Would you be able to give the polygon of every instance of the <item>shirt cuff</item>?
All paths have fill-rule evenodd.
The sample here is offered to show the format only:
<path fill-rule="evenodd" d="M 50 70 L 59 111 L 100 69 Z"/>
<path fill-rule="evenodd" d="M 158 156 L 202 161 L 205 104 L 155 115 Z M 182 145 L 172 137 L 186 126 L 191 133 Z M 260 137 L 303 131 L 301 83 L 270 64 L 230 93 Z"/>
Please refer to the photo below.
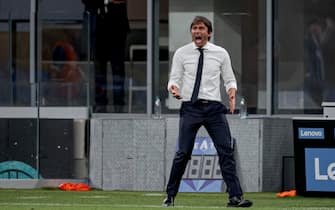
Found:
<path fill-rule="evenodd" d="M 233 88 L 237 90 L 237 86 L 236 82 L 231 82 L 227 84 L 226 87 L 226 91 L 228 94 L 229 89 Z"/>

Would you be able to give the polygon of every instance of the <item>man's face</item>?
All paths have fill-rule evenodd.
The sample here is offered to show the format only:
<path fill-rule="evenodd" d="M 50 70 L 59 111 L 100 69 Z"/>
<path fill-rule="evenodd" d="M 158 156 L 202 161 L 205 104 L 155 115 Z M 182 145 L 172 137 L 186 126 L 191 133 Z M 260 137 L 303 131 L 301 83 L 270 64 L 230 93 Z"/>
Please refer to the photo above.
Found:
<path fill-rule="evenodd" d="M 208 28 L 207 27 L 203 22 L 199 22 L 199 23 L 194 24 L 191 29 L 192 39 L 192 40 L 196 45 L 196 46 L 201 48 L 202 47 L 206 44 L 211 34 L 211 33 L 208 32 Z"/>

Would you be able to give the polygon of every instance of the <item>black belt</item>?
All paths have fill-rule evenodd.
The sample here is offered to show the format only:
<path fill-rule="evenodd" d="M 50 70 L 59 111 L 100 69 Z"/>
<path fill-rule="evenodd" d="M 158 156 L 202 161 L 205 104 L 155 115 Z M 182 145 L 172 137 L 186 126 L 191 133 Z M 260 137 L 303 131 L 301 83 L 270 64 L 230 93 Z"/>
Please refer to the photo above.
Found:
<path fill-rule="evenodd" d="M 193 104 L 204 104 L 217 103 L 217 101 L 210 100 L 204 99 L 199 99 Z M 191 104 L 193 103 L 190 101 L 186 101 L 182 103 Z"/>
<path fill-rule="evenodd" d="M 204 99 L 200 99 L 195 102 L 197 103 L 208 104 L 208 103 L 212 102 L 212 101 Z"/>

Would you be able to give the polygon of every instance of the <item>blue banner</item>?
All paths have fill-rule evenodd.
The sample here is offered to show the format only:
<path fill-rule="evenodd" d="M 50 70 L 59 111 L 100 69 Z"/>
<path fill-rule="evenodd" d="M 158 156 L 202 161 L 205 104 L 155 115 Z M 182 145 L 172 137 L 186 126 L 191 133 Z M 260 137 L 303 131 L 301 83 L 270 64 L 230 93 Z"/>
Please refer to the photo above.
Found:
<path fill-rule="evenodd" d="M 335 192 L 335 148 L 305 148 L 305 156 L 306 178 L 306 191 L 318 191 L 331 192 Z"/>
<path fill-rule="evenodd" d="M 192 155 L 216 155 L 217 153 L 214 145 L 211 139 L 212 138 L 206 137 L 197 137 L 195 140 L 194 149 L 193 147 Z"/>
<path fill-rule="evenodd" d="M 219 159 L 217 155 L 217 152 L 211 138 L 207 137 L 196 137 L 195 142 L 192 153 L 192 158 L 189 162 L 187 166 L 180 185 L 179 192 L 221 192 L 223 182 L 221 172 L 219 165 Z"/>
<path fill-rule="evenodd" d="M 180 192 L 221 192 L 222 190 L 222 180 L 183 180 L 181 183 L 180 188 Z"/>

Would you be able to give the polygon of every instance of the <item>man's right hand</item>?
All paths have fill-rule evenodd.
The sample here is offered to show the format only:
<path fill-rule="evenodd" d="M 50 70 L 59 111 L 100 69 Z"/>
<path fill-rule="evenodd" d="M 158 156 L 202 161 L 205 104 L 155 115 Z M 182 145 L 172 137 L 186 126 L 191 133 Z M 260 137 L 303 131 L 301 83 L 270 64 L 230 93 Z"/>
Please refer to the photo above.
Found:
<path fill-rule="evenodd" d="M 170 88 L 170 91 L 173 96 L 174 97 L 179 100 L 183 98 L 180 96 L 180 95 L 178 87 L 174 85 L 173 84 Z"/>

